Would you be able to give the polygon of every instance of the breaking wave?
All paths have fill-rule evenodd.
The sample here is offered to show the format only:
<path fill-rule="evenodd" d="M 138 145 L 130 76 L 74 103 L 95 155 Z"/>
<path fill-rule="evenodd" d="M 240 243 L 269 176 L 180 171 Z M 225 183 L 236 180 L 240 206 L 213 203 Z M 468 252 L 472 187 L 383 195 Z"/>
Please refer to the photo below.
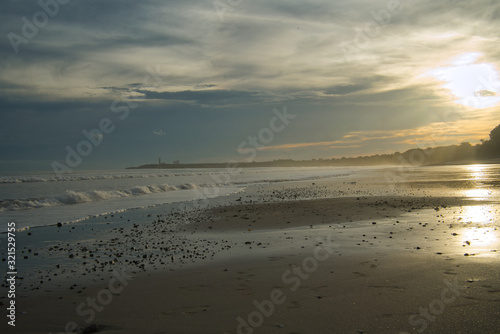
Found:
<path fill-rule="evenodd" d="M 199 176 L 200 175 L 214 175 L 223 173 L 215 172 L 200 172 L 198 173 L 178 173 L 146 174 L 125 174 L 103 175 L 69 175 L 57 177 L 58 176 L 36 176 L 14 177 L 15 176 L 0 177 L 0 184 L 17 183 L 42 182 L 54 182 L 77 181 L 97 180 L 120 179 L 134 179 L 151 178 L 174 177 Z"/>
<path fill-rule="evenodd" d="M 198 185 L 190 183 L 186 183 L 178 186 L 174 186 L 166 184 L 160 185 L 138 186 L 123 190 L 113 190 L 107 191 L 99 190 L 95 190 L 83 192 L 71 191 L 69 190 L 63 195 L 53 197 L 41 198 L 15 199 L 6 199 L 0 201 L 0 212 L 9 211 L 25 210 L 45 207 L 49 207 L 101 201 L 105 200 L 159 193 L 171 191 L 193 189 L 214 186 L 208 184 L 202 185 Z"/>

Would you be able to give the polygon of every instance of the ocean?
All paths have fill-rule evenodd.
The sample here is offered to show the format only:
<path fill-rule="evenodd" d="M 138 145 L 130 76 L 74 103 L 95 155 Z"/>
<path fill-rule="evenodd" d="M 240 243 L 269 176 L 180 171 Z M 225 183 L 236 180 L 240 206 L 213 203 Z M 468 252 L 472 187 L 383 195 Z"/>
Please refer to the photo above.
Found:
<path fill-rule="evenodd" d="M 78 171 L 66 174 L 62 179 L 50 172 L 17 172 L 0 174 L 0 219 L 4 222 L 14 221 L 18 230 L 50 225 L 80 221 L 93 217 L 132 209 L 143 208 L 172 203 L 187 203 L 192 201 L 216 198 L 244 191 L 250 186 L 261 184 L 285 185 L 298 181 L 310 181 L 333 178 L 354 181 L 358 178 L 365 178 L 374 184 L 370 194 L 388 195 L 395 192 L 398 185 L 404 184 L 414 188 L 428 189 L 428 195 L 458 196 L 482 200 L 499 200 L 500 178 L 500 164 L 483 165 L 412 167 L 324 167 L 284 168 L 197 169 L 157 170 L 132 170 Z"/>
<path fill-rule="evenodd" d="M 275 183 L 293 181 L 321 179 L 349 175 L 354 172 L 355 168 L 341 168 L 324 167 L 320 168 L 278 168 L 202 169 L 154 170 L 134 170 L 76 171 L 58 179 L 53 172 L 17 172 L 0 174 L 0 219 L 5 222 L 14 220 L 18 230 L 49 225 L 79 221 L 87 218 L 131 209 L 149 207 L 162 204 L 182 202 L 219 197 L 242 191 L 248 186 L 263 183 Z"/>

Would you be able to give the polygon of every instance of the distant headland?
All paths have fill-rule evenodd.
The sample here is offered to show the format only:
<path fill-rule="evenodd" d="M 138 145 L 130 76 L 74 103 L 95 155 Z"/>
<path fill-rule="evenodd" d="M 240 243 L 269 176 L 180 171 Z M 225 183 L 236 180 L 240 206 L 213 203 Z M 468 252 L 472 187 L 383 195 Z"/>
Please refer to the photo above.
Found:
<path fill-rule="evenodd" d="M 258 162 L 254 161 L 250 162 L 229 162 L 207 163 L 182 163 L 175 161 L 171 164 L 159 162 L 155 164 L 147 164 L 135 167 L 129 167 L 126 169 L 174 169 L 197 168 L 222 168 L 235 167 L 246 168 L 269 167 L 316 167 L 339 166 L 365 166 L 398 165 L 415 166 L 449 164 L 500 163 L 500 124 L 491 131 L 489 140 L 482 140 L 480 144 L 473 145 L 467 142 L 463 142 L 459 145 L 440 146 L 436 147 L 410 149 L 402 153 L 398 152 L 390 154 L 324 159 L 301 160 L 285 159 Z"/>

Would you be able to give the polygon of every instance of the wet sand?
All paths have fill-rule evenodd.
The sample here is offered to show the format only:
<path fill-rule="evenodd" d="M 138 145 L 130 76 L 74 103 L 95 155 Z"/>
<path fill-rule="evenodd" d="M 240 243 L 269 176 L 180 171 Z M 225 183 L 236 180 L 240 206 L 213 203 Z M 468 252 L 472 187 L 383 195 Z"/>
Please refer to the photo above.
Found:
<path fill-rule="evenodd" d="M 86 258 L 87 278 L 75 285 L 72 280 L 57 284 L 45 284 L 19 297 L 17 325 L 14 333 L 65 333 L 65 325 L 75 322 L 81 329 L 95 322 L 102 333 L 419 333 L 499 333 L 500 290 L 497 249 L 500 236 L 495 224 L 499 215 L 498 204 L 451 197 L 412 196 L 361 196 L 291 201 L 290 196 L 276 203 L 255 203 L 255 195 L 245 195 L 235 200 L 235 204 L 194 212 L 182 223 L 159 217 L 150 225 L 115 230 L 109 237 L 112 243 L 95 241 L 80 247 L 94 248 L 95 256 L 123 254 L 115 263 L 92 262 Z M 166 248 L 178 250 L 174 256 L 160 253 Z M 468 220 L 471 214 L 484 216 L 483 221 Z M 317 185 L 302 187 L 314 193 Z"/>
<path fill-rule="evenodd" d="M 290 282 L 282 280 L 282 275 L 294 265 L 300 266 L 308 253 L 299 255 L 279 256 L 246 263 L 229 263 L 135 279 L 98 314 L 95 321 L 105 326 L 104 333 L 349 333 L 416 333 L 425 327 L 427 333 L 498 333 L 498 296 L 500 289 L 495 264 L 467 259 L 411 254 L 404 255 L 375 253 L 333 257 L 320 263 L 317 270 L 309 273 L 289 274 Z M 48 296 L 29 306 L 28 312 L 39 312 L 40 323 L 31 325 L 30 333 L 45 333 L 70 319 L 77 319 L 74 309 L 81 300 L 73 296 L 65 297 L 68 308 L 46 310 L 43 305 L 56 305 L 57 300 Z M 95 288 L 88 291 L 90 295 L 97 295 L 99 290 Z M 411 315 L 421 313 L 413 318 L 414 327 L 409 321 Z M 272 293 L 276 299 L 276 303 L 272 302 Z"/>

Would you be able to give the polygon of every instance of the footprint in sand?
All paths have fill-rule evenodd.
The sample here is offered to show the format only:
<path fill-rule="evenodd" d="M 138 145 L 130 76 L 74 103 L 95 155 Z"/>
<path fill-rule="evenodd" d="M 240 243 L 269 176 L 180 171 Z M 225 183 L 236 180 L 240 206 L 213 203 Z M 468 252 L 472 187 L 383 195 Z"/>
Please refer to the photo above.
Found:
<path fill-rule="evenodd" d="M 292 300 L 294 301 L 289 301 L 291 302 L 287 305 L 287 309 L 291 309 L 300 308 L 301 306 L 301 305 L 298 301 Z"/>
<path fill-rule="evenodd" d="M 165 316 L 191 316 L 201 312 L 205 312 L 209 310 L 210 309 L 210 305 L 203 305 L 195 307 L 191 306 L 183 307 L 176 309 L 170 310 L 162 312 L 161 314 Z"/>
<path fill-rule="evenodd" d="M 189 291 L 198 291 L 202 288 L 208 288 L 211 286 L 207 285 L 202 284 L 195 286 L 180 286 L 179 289 Z"/>
<path fill-rule="evenodd" d="M 328 287 L 327 285 L 322 285 L 324 286 L 313 287 L 315 288 L 310 288 L 311 291 L 317 291 L 325 288 L 329 288 Z"/>

